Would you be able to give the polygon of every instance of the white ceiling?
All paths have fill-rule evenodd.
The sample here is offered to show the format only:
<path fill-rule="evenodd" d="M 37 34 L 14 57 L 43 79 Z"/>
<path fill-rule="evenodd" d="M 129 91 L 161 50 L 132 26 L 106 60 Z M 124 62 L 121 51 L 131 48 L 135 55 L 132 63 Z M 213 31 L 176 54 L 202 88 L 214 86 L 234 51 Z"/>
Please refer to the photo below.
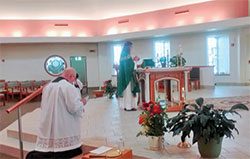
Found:
<path fill-rule="evenodd" d="M 50 19 L 85 20 L 89 19 L 93 20 L 109 18 L 141 13 L 163 9 L 172 8 L 181 6 L 209 1 L 213 0 L 0 0 L 0 19 Z"/>

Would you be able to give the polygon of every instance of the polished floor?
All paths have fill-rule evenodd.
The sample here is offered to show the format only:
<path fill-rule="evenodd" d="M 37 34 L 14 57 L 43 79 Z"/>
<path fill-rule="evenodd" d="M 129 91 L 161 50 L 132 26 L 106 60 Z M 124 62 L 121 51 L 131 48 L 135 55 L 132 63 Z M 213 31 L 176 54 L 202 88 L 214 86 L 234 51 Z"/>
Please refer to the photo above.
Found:
<path fill-rule="evenodd" d="M 140 108 L 137 111 L 127 112 L 119 108 L 117 98 L 110 99 L 103 97 L 102 98 L 90 99 L 85 107 L 84 115 L 82 121 L 82 140 L 84 144 L 89 145 L 98 146 L 105 145 L 116 146 L 121 137 L 124 141 L 125 147 L 133 149 L 133 154 L 155 159 L 159 158 L 163 159 L 172 158 L 200 158 L 197 146 L 197 144 L 192 145 L 192 147 L 187 149 L 181 149 L 176 146 L 180 141 L 180 136 L 172 137 L 171 133 L 166 133 L 164 137 L 164 149 L 160 151 L 153 151 L 148 148 L 148 141 L 145 136 L 137 137 L 135 136 L 140 130 L 140 126 L 138 123 L 138 117 L 141 112 Z M 239 111 L 242 117 L 232 116 L 238 121 L 236 125 L 240 132 L 239 136 L 234 132 L 235 139 L 224 139 L 222 152 L 220 158 L 243 159 L 250 158 L 250 111 Z M 211 98 L 229 97 L 233 99 L 236 95 L 238 100 L 242 96 L 248 96 L 250 99 L 250 86 L 217 86 L 214 88 L 195 90 L 187 94 L 187 99 L 190 100 L 198 97 Z M 34 110 L 34 111 L 23 116 L 23 131 L 32 134 L 36 134 L 37 126 L 40 114 L 40 108 Z M 18 148 L 18 142 L 6 137 L 6 130 L 16 130 L 17 126 L 16 121 L 0 132 L 1 144 L 16 145 Z M 34 149 L 34 143 L 25 142 L 23 147 L 27 150 L 30 150 Z M 169 117 L 177 114 L 175 113 L 168 113 Z M 38 102 L 34 102 L 30 104 L 37 105 L 41 104 Z M 187 142 L 192 142 L 189 138 Z M 228 105 L 229 108 L 232 105 Z"/>

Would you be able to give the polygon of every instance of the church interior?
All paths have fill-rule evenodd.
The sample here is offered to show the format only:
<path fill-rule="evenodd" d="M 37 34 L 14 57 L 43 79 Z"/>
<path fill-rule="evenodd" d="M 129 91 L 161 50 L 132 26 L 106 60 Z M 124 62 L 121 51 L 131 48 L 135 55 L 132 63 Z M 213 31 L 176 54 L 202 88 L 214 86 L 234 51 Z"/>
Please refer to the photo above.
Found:
<path fill-rule="evenodd" d="M 229 109 L 236 104 L 242 104 L 250 109 L 250 0 L 159 0 L 155 1 L 143 0 L 138 1 L 128 0 L 78 0 L 74 1 L 66 0 L 56 0 L 50 1 L 38 0 L 34 1 L 26 0 L 0 0 L 0 144 L 0 158 L 24 158 L 29 151 L 34 150 L 37 136 L 37 131 L 40 120 L 41 110 L 42 89 L 52 80 L 61 75 L 65 68 L 73 67 L 79 75 L 79 80 L 84 84 L 81 94 L 84 99 L 88 97 L 81 123 L 81 138 L 85 155 L 92 149 L 102 146 L 124 149 L 116 158 L 155 159 L 202 158 L 199 152 L 198 143 L 192 144 L 194 133 L 185 138 L 188 147 L 180 146 L 182 134 L 173 135 L 171 131 L 166 131 L 162 137 L 160 148 L 156 150 L 150 147 L 149 136 L 136 136 L 142 129 L 139 119 L 144 111 L 144 104 L 150 101 L 158 102 L 166 107 L 167 118 L 172 118 L 184 109 L 184 105 L 194 103 L 197 98 L 204 98 L 205 103 L 212 104 L 219 110 Z M 125 111 L 119 106 L 120 102 L 115 92 L 110 96 L 106 91 L 105 85 L 110 79 L 112 87 L 118 88 L 118 74 L 121 52 L 126 41 L 132 42 L 131 57 L 138 56 L 139 60 L 135 62 L 135 70 L 141 91 L 137 95 L 137 102 L 136 111 Z M 237 121 L 234 126 L 238 129 L 232 133 L 233 138 L 224 137 L 220 154 L 218 158 L 225 159 L 245 159 L 250 158 L 250 111 L 236 110 L 240 115 L 230 113 L 227 117 Z M 130 157 L 124 157 L 128 151 Z M 82 154 L 74 158 L 82 158 Z M 147 63 L 148 60 L 154 64 Z"/>

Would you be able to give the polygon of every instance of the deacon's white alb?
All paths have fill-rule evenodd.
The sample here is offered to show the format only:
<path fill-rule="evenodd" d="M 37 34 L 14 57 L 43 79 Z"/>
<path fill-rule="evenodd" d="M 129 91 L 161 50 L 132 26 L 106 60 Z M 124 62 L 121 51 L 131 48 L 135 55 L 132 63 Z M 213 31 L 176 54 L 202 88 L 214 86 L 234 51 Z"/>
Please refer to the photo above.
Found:
<path fill-rule="evenodd" d="M 79 92 L 80 91 L 64 79 L 56 83 L 50 82 L 43 90 L 41 106 L 42 113 L 41 118 L 36 145 L 36 151 L 40 151 L 47 152 L 51 151 L 54 152 L 64 151 L 77 148 L 81 146 L 81 119 L 83 111 L 84 111 L 83 106 Z"/>

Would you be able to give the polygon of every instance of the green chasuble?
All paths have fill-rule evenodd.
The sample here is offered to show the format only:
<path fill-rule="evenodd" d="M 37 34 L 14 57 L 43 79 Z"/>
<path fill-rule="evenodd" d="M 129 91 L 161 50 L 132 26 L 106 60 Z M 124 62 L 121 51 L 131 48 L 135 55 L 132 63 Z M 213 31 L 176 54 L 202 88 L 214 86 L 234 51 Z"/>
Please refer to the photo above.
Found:
<path fill-rule="evenodd" d="M 134 65 L 135 65 L 130 55 L 130 50 L 128 49 L 123 49 L 121 54 L 120 61 L 119 69 L 118 80 L 118 84 L 117 93 L 119 97 L 122 97 L 123 95 L 124 90 L 125 90 L 129 83 L 130 81 L 131 83 L 131 89 L 134 96 L 135 96 L 137 92 L 140 92 L 138 81 L 136 77 L 136 74 L 134 70 Z"/>

